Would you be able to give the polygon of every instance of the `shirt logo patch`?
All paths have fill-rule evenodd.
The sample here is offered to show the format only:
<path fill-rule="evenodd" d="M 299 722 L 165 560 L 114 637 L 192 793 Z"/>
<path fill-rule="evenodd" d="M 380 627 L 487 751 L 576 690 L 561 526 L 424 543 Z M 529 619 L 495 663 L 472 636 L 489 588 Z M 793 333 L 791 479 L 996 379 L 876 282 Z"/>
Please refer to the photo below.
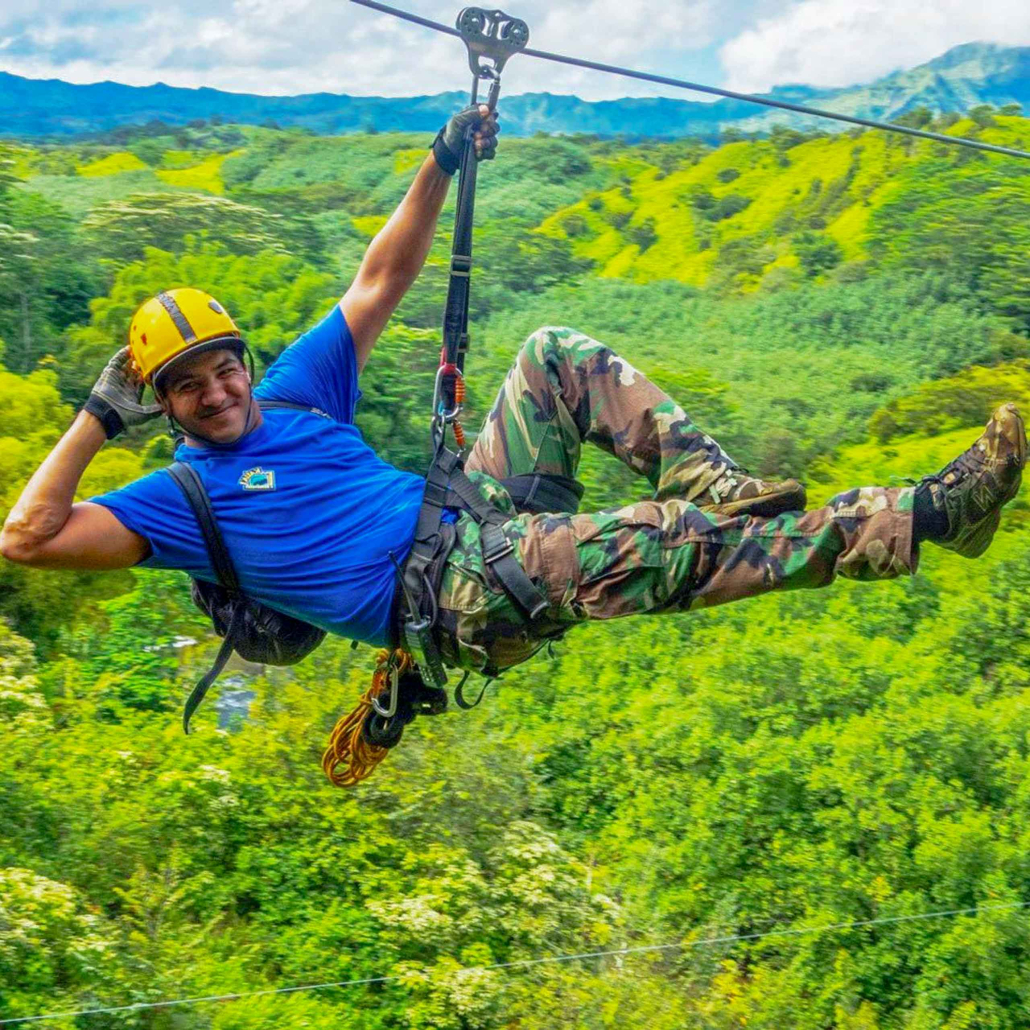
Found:
<path fill-rule="evenodd" d="M 270 491 L 275 489 L 275 473 L 271 470 L 264 470 L 258 466 L 244 472 L 241 476 L 239 482 L 243 489 L 247 491 Z"/>

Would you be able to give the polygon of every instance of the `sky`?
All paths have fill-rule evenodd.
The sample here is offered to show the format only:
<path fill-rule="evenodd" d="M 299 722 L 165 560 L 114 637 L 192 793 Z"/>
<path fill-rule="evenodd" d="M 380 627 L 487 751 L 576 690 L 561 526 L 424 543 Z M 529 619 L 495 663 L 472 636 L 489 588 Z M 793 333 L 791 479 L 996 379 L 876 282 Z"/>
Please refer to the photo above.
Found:
<path fill-rule="evenodd" d="M 276 95 L 324 91 L 362 95 L 409 96 L 468 88 L 470 76 L 462 45 L 457 40 L 341 0 L 164 0 L 159 4 L 125 0 L 2 0 L 0 7 L 0 70 L 35 78 L 57 78 L 79 83 L 109 80 L 135 85 L 157 83 Z M 928 60 L 961 43 L 980 40 L 1030 46 L 1030 2 L 1022 0 L 724 0 L 505 0 L 506 10 L 530 24 L 530 46 L 746 92 L 760 92 L 788 82 L 830 87 L 858 84 Z M 646 95 L 699 96 L 537 61 L 514 59 L 504 74 L 506 94 L 533 92 L 571 93 L 593 100 Z M 450 0 L 395 0 L 395 6 L 452 25 L 460 6 Z"/>

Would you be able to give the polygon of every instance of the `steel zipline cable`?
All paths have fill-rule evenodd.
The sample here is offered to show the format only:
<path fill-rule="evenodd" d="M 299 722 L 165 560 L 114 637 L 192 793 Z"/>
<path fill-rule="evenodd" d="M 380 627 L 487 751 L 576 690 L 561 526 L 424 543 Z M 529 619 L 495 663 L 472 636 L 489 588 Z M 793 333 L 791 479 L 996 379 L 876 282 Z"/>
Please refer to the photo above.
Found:
<path fill-rule="evenodd" d="M 756 933 L 727 935 L 671 944 L 639 946 L 555 956 L 546 956 L 482 966 L 466 967 L 426 979 L 433 983 L 468 974 L 494 972 L 585 960 L 673 951 L 685 951 L 697 948 L 782 937 L 799 937 L 842 931 L 908 923 L 992 912 L 1025 910 L 1030 907 L 1030 902 L 1015 902 L 829 924 L 822 926 L 793 928 Z M 128 1004 L 120 1006 L 95 1008 L 4 1019 L 0 1019 L 0 1027 L 31 1024 L 44 1021 L 214 1003 L 338 988 L 394 983 L 402 979 L 400 974 L 349 980 L 166 1000 L 158 1002 Z"/>
<path fill-rule="evenodd" d="M 526 56 L 601 72 L 708 94 L 792 112 L 905 135 L 1012 157 L 1030 158 L 1030 152 L 990 144 L 972 140 L 791 103 L 751 94 L 742 93 L 692 82 L 530 48 L 526 48 L 519 53 Z M 379 12 L 446 34 L 461 37 L 456 29 L 373 0 L 350 0 L 352 2 Z"/>

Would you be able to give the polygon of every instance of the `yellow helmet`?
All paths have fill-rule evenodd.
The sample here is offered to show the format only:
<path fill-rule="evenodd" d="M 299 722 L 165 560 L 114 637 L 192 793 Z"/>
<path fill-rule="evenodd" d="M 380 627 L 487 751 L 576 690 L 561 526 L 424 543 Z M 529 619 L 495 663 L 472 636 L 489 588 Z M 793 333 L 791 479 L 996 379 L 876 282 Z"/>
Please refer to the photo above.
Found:
<path fill-rule="evenodd" d="M 155 373 L 164 368 L 175 358 L 186 353 L 220 344 L 242 351 L 243 342 L 240 330 L 218 301 L 203 291 L 192 288 L 179 288 L 160 293 L 143 304 L 134 315 L 129 332 L 129 346 L 134 366 L 146 383 L 152 384 Z"/>

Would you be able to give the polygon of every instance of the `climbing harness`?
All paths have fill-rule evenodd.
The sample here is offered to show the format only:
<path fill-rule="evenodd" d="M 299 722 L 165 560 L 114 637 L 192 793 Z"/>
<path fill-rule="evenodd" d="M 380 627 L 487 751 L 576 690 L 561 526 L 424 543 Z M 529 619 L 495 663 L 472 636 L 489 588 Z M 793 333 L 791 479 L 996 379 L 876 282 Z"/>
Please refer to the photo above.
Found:
<path fill-rule="evenodd" d="M 830 120 L 887 131 L 1002 155 L 1030 159 L 1030 152 L 988 144 L 981 141 L 946 135 L 890 123 L 848 115 L 751 94 L 742 93 L 674 78 L 539 50 L 522 48 L 524 56 L 688 90 Z M 350 0 L 359 5 L 448 35 L 460 35 L 461 33 L 442 24 L 373 0 Z"/>
<path fill-rule="evenodd" d="M 437 613 L 436 598 L 448 556 L 455 542 L 454 510 L 466 511 L 480 526 L 483 558 L 529 624 L 536 623 L 549 607 L 547 597 L 531 580 L 514 556 L 514 545 L 503 529 L 512 516 L 489 503 L 463 472 L 465 433 L 460 420 L 466 395 L 464 369 L 469 342 L 468 328 L 474 206 L 477 168 L 471 127 L 466 133 L 461 157 L 449 281 L 442 328 L 443 345 L 434 384 L 431 423 L 432 457 L 411 551 L 398 571 L 396 651 L 380 653 L 372 683 L 355 709 L 336 724 L 322 765 L 333 784 L 350 787 L 369 775 L 400 737 L 399 730 L 417 714 L 436 714 L 446 707 L 447 674 L 434 633 Z M 524 49 L 530 35 L 526 23 L 503 13 L 470 7 L 459 12 L 456 31 L 466 45 L 473 78 L 470 104 L 478 104 L 480 84 L 489 80 L 488 107 L 494 110 L 500 90 L 500 74 L 507 60 Z M 576 511 L 583 491 L 579 483 L 564 477 L 537 474 L 512 477 L 502 482 L 520 511 Z M 475 707 L 463 699 L 464 679 L 454 694 L 459 708 Z M 447 447 L 448 428 L 453 435 L 456 450 Z"/>

